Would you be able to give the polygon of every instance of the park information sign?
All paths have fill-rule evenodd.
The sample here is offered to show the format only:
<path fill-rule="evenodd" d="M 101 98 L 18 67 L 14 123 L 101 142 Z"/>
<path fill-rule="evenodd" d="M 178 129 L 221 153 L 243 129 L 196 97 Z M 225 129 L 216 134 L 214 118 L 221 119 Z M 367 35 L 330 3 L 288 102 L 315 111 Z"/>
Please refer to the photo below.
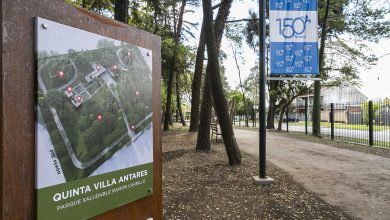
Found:
<path fill-rule="evenodd" d="M 270 0 L 270 54 L 270 74 L 319 74 L 318 61 L 318 25 L 317 4 L 317 0 Z"/>
<path fill-rule="evenodd" d="M 51 219 L 86 219 L 151 194 L 153 190 L 153 145 L 152 122 L 152 51 L 102 36 L 40 18 L 36 19 L 37 80 L 38 84 L 36 133 L 37 141 L 36 156 L 37 220 Z"/>

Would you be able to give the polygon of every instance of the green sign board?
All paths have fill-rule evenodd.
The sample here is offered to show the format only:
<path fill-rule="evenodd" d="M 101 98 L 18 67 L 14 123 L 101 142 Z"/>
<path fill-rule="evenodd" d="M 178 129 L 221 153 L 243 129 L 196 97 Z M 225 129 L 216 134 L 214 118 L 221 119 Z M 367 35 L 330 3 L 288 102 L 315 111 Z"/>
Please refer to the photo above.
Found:
<path fill-rule="evenodd" d="M 37 219 L 85 219 L 99 214 L 149 195 L 153 192 L 153 154 L 152 111 L 152 51 L 136 46 L 37 17 L 36 21 L 37 85 L 36 157 Z"/>

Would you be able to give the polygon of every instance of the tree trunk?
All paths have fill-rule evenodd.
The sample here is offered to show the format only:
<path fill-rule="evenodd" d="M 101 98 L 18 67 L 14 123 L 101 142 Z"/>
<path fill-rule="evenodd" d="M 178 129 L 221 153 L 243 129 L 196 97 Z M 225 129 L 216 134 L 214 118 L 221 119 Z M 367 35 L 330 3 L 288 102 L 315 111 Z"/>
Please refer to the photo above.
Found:
<path fill-rule="evenodd" d="M 211 90 L 210 78 L 210 74 L 206 73 L 205 80 L 205 84 L 204 84 L 202 100 L 200 112 L 200 120 L 198 133 L 196 149 L 199 150 L 209 150 L 211 149 L 210 144 L 210 126 L 212 114 Z M 206 72 L 208 71 L 207 69 Z"/>
<path fill-rule="evenodd" d="M 235 101 L 233 98 L 230 104 L 230 111 L 229 111 L 230 113 L 230 117 L 233 122 L 234 112 Z"/>
<path fill-rule="evenodd" d="M 199 116 L 199 103 L 200 93 L 201 79 L 201 75 L 203 71 L 203 66 L 205 46 L 205 41 L 204 37 L 203 24 L 202 25 L 201 32 L 196 61 L 193 83 L 192 88 L 192 95 L 191 114 L 190 131 L 199 131 L 199 118 L 207 118 L 204 116 Z M 226 21 L 229 14 L 229 10 L 231 6 L 232 0 L 223 0 L 223 2 L 218 4 L 219 6 L 214 8 L 219 8 L 214 27 L 216 39 L 217 50 L 219 51 L 220 45 L 221 45 L 222 37 Z M 204 111 L 204 113 L 211 112 L 211 109 Z M 210 129 L 210 123 L 208 123 L 208 126 L 204 127 Z M 210 101 L 208 100 L 205 102 L 212 102 L 210 97 Z M 205 107 L 211 108 L 211 105 Z M 204 86 L 206 86 L 206 82 L 204 82 Z"/>
<path fill-rule="evenodd" d="M 114 17 L 114 19 L 122 22 L 127 24 L 128 22 L 128 6 L 129 8 L 128 0 L 115 0 Z M 83 0 L 83 4 L 85 4 L 84 2 Z"/>
<path fill-rule="evenodd" d="M 278 85 L 278 81 L 270 81 L 270 94 L 269 107 L 267 117 L 267 129 L 275 129 L 274 120 L 276 111 L 276 107 L 277 95 L 272 91 L 276 91 Z"/>
<path fill-rule="evenodd" d="M 279 131 L 282 130 L 283 116 L 285 114 L 286 106 L 288 105 L 284 105 L 282 108 L 281 112 L 279 116 L 279 119 L 277 131 L 278 129 Z"/>
<path fill-rule="evenodd" d="M 314 86 L 314 98 L 313 103 L 312 124 L 312 135 L 315 136 L 320 137 L 321 135 L 321 130 L 320 132 L 321 124 L 320 126 L 321 120 L 321 105 L 320 101 L 321 97 L 321 81 L 315 81 Z M 324 54 L 325 50 L 326 32 L 327 21 L 329 16 L 330 0 L 327 0 L 326 4 L 326 8 L 325 15 L 322 26 L 321 39 L 321 43 L 319 53 L 319 75 L 320 77 L 323 73 Z"/>
<path fill-rule="evenodd" d="M 162 117 L 161 125 L 163 125 L 165 114 L 165 107 L 162 111 L 162 112 L 161 119 Z"/>
<path fill-rule="evenodd" d="M 182 124 L 182 126 L 186 126 L 186 124 L 185 120 L 181 106 L 180 90 L 179 81 L 179 74 L 176 74 L 176 101 L 179 117 Z"/>
<path fill-rule="evenodd" d="M 207 149 L 207 146 L 210 146 L 210 140 L 209 135 L 205 135 L 205 132 L 210 132 L 211 116 L 201 114 L 212 114 L 212 107 L 211 88 L 206 88 L 212 85 L 207 81 L 210 81 L 211 77 L 207 75 L 209 70 L 206 67 L 206 74 L 204 85 L 201 110 L 200 115 L 200 122 L 198 135 L 197 150 L 198 149 L 203 148 Z M 215 23 L 214 29 L 215 31 L 214 35 L 217 43 L 216 45 L 217 55 L 219 58 L 219 51 L 222 39 L 224 29 L 227 18 L 228 17 L 230 8 L 233 0 L 224 0 L 220 5 Z M 205 147 L 199 146 L 198 147 L 198 143 L 202 143 L 205 144 Z M 201 121 L 204 119 L 209 119 L 206 121 Z M 202 30 L 204 31 L 204 22 Z M 219 72 L 215 73 L 219 76 Z M 198 140 L 202 138 L 204 140 Z M 203 107 L 205 109 L 202 111 Z M 205 103 L 205 106 L 202 105 Z"/>
<path fill-rule="evenodd" d="M 153 1 L 154 14 L 153 17 L 155 27 L 154 28 L 154 32 L 152 33 L 157 34 L 158 30 L 159 32 L 158 25 L 159 27 L 158 20 L 158 16 L 159 16 L 161 12 L 160 5 L 159 1 Z"/>
<path fill-rule="evenodd" d="M 221 43 L 226 21 L 230 12 L 230 10 L 233 0 L 222 0 L 220 4 L 217 16 L 215 22 L 214 29 L 215 43 L 218 54 L 219 54 L 219 50 L 221 46 Z"/>
<path fill-rule="evenodd" d="M 186 3 L 186 0 L 182 0 L 182 4 L 181 6 L 179 18 L 178 25 L 175 32 L 175 43 L 174 52 L 171 65 L 168 83 L 167 88 L 167 93 L 166 114 L 164 119 L 164 123 L 163 130 L 165 131 L 169 130 L 169 121 L 170 123 L 172 117 L 171 113 L 172 93 L 173 87 L 173 83 L 175 76 L 176 60 L 177 58 L 178 48 L 180 41 L 181 32 L 182 28 L 184 11 Z"/>
<path fill-rule="evenodd" d="M 192 85 L 191 113 L 190 126 L 189 130 L 190 132 L 194 132 L 198 131 L 199 125 L 199 117 L 200 111 L 199 107 L 200 101 L 200 94 L 202 78 L 203 68 L 204 57 L 205 47 L 205 41 L 203 28 L 203 24 L 202 23 L 202 27 L 197 51 L 195 67 Z"/>
<path fill-rule="evenodd" d="M 205 36 L 207 48 L 208 59 L 208 63 L 206 73 L 206 79 L 208 73 L 210 77 L 210 84 L 212 85 L 212 89 L 213 99 L 215 104 L 215 108 L 220 126 L 225 146 L 229 160 L 229 164 L 233 165 L 241 163 L 241 155 L 234 134 L 232 126 L 227 107 L 227 103 L 225 97 L 222 85 L 220 76 L 219 57 L 219 53 L 217 49 L 217 44 L 216 39 L 214 33 L 211 0 L 203 0 L 204 26 Z M 232 1 L 228 0 L 226 2 L 230 2 L 230 6 Z M 227 14 L 230 13 L 228 9 Z"/>

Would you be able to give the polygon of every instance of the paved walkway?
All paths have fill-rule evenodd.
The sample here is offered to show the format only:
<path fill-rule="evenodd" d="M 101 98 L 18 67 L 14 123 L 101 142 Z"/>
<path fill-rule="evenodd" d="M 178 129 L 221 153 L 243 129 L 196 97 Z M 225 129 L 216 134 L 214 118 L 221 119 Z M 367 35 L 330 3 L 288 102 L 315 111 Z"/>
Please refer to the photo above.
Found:
<path fill-rule="evenodd" d="M 267 133 L 267 160 L 292 175 L 296 181 L 300 183 L 308 190 L 320 194 L 318 195 L 330 204 L 340 207 L 356 218 L 367 219 L 377 219 L 390 220 L 390 159 L 363 153 L 305 141 L 287 137 L 281 137 L 274 133 Z M 254 155 L 258 155 L 258 132 L 249 130 L 235 129 L 236 138 L 241 150 Z"/>

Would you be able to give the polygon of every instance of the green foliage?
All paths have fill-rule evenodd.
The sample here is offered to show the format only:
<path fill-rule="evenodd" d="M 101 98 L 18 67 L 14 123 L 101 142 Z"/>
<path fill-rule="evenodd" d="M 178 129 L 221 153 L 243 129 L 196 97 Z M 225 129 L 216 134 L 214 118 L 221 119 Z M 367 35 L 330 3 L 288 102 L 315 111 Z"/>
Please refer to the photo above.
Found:
<path fill-rule="evenodd" d="M 388 15 L 390 11 L 389 8 L 383 7 L 378 6 L 380 5 L 375 5 L 375 1 L 369 0 L 349 0 L 349 6 L 345 12 L 346 16 L 346 20 L 345 31 L 350 34 L 352 34 L 360 39 L 374 42 L 378 42 L 382 38 L 386 38 L 390 37 L 390 23 Z M 385 2 L 390 3 L 388 1 L 381 0 L 377 1 L 378 2 Z"/>
<path fill-rule="evenodd" d="M 369 125 L 369 101 L 364 101 L 362 104 L 363 116 L 363 120 L 364 124 Z M 379 114 L 380 104 L 379 102 L 373 102 L 372 107 L 373 112 L 372 110 L 373 116 L 371 117 L 375 120 L 376 119 L 378 114 Z"/>
<path fill-rule="evenodd" d="M 377 58 L 370 51 L 365 42 L 377 42 L 383 38 L 388 38 L 390 35 L 390 22 L 387 16 L 389 10 L 385 8 L 379 8 L 374 5 L 373 1 L 367 0 L 340 0 L 342 1 L 330 0 L 330 11 L 327 28 L 327 33 L 324 68 L 322 75 L 327 83 L 337 85 L 342 81 L 347 80 L 356 86 L 360 84 L 358 72 L 359 67 L 368 68 L 376 64 Z M 319 1 L 319 24 L 321 25 L 324 18 L 325 10 L 325 0 Z"/>
<path fill-rule="evenodd" d="M 258 96 L 259 78 L 259 67 L 257 62 L 256 65 L 252 68 L 251 69 L 250 73 L 246 78 L 243 83 L 244 88 L 245 90 L 249 95 L 249 97 L 254 97 L 254 99 L 258 99 L 256 97 Z"/>
<path fill-rule="evenodd" d="M 226 30 L 225 35 L 228 39 L 236 44 L 238 48 L 241 48 L 242 46 L 243 37 L 244 37 L 242 33 L 244 32 L 242 25 L 239 23 L 231 23 L 226 25 Z"/>
<path fill-rule="evenodd" d="M 65 2 L 72 4 L 77 5 L 84 8 L 92 11 L 109 17 L 112 13 L 114 8 L 114 4 L 115 0 L 65 0 Z"/>
<path fill-rule="evenodd" d="M 251 11 L 249 11 L 249 18 L 248 16 L 249 21 L 247 23 L 245 27 L 244 36 L 245 34 L 246 41 L 250 48 L 251 48 L 258 53 L 259 40 L 258 36 L 259 30 L 258 16 L 255 12 Z"/>

